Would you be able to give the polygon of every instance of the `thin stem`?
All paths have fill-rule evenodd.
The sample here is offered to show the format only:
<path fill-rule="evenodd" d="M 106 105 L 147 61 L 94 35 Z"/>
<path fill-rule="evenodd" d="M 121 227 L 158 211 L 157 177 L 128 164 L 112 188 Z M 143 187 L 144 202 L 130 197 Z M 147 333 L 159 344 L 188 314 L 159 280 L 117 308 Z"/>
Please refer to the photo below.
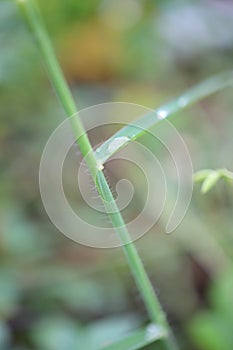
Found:
<path fill-rule="evenodd" d="M 45 29 L 38 10 L 32 0 L 17 0 L 20 7 L 37 42 L 38 47 L 42 55 L 50 80 L 68 117 L 72 117 L 75 113 L 78 118 L 70 118 L 75 135 L 83 135 L 76 140 L 85 159 L 96 186 L 103 201 L 107 212 L 111 220 L 113 226 L 123 245 L 123 249 L 128 261 L 130 268 L 145 304 L 148 312 L 152 321 L 164 327 L 167 332 L 167 337 L 161 341 L 166 349 L 171 350 L 177 349 L 169 326 L 167 322 L 166 317 L 159 302 L 134 244 L 130 241 L 130 237 L 121 214 L 119 210 L 99 164 L 95 156 L 87 134 L 80 119 L 77 114 L 77 110 L 73 98 L 60 67 Z"/>
<path fill-rule="evenodd" d="M 82 154 L 86 159 L 91 173 L 95 173 L 99 166 L 93 153 L 93 150 L 80 118 L 79 118 L 77 109 L 70 90 L 67 84 L 66 84 L 64 76 L 59 64 L 45 28 L 42 22 L 39 10 L 38 10 L 36 2 L 32 0 L 17 0 L 20 8 L 36 41 L 38 47 L 41 54 L 51 82 L 58 97 L 58 99 L 63 107 L 67 116 L 70 117 L 71 122 L 74 133 L 79 139 L 78 143 Z M 74 114 L 76 118 L 73 118 Z"/>
<path fill-rule="evenodd" d="M 210 95 L 219 91 L 229 86 L 233 86 L 233 71 L 228 71 L 215 76 L 200 83 L 181 95 L 158 108 L 144 115 L 134 122 L 125 126 L 113 135 L 98 148 L 95 153 L 97 159 L 103 164 L 114 154 L 120 149 L 127 145 L 130 141 L 134 141 L 146 133 L 150 129 L 163 120 L 168 118 L 177 112 L 182 110 L 203 99 Z M 118 138 L 119 138 L 121 142 L 112 142 Z"/>

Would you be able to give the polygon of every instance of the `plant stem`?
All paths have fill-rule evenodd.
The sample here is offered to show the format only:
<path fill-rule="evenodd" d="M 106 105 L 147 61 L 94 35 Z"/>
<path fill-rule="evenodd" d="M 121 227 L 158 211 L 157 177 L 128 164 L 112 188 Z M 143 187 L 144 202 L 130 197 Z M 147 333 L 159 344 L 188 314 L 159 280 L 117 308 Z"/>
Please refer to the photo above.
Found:
<path fill-rule="evenodd" d="M 77 138 L 77 142 L 80 148 L 82 154 L 86 161 L 94 182 L 104 203 L 107 212 L 111 220 L 113 226 L 123 245 L 123 249 L 128 261 L 131 270 L 152 321 L 164 327 L 167 333 L 167 337 L 161 340 L 167 350 L 173 350 L 177 349 L 169 326 L 167 322 L 166 317 L 158 300 L 135 246 L 130 240 L 131 240 L 123 219 L 108 185 L 105 177 L 94 154 L 91 144 L 78 115 L 74 100 L 62 72 L 42 21 L 38 10 L 32 0 L 16 0 L 18 3 L 24 15 L 35 38 L 46 67 L 51 82 L 68 117 L 72 117 L 75 113 L 78 118 L 71 118 L 72 127 L 76 136 L 81 134 L 82 136 Z"/>

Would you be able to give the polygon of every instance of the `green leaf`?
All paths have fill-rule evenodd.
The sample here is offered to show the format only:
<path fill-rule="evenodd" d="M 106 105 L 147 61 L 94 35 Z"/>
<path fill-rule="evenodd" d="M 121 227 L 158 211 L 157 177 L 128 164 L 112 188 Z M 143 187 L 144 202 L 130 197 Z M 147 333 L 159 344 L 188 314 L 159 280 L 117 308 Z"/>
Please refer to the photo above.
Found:
<path fill-rule="evenodd" d="M 92 323 L 87 329 L 87 336 L 89 340 L 89 350 L 103 349 L 105 345 L 110 343 L 114 343 L 126 335 L 130 333 L 140 325 L 139 320 L 133 315 L 126 315 L 122 316 L 108 318 L 105 318 L 96 322 Z"/>
<path fill-rule="evenodd" d="M 233 180 L 233 173 L 226 169 L 220 169 L 214 170 L 208 169 L 204 169 L 200 171 L 199 171 L 194 174 L 193 178 L 196 183 L 202 182 L 201 192 L 204 194 L 208 192 L 218 181 L 218 180 L 222 178 L 226 181 L 232 182 Z"/>
<path fill-rule="evenodd" d="M 202 311 L 195 315 L 193 319 L 189 325 L 188 330 L 194 342 L 200 349 L 207 350 L 231 350 L 233 347 L 233 335 L 232 331 L 233 317 L 232 312 L 233 302 L 232 298 L 233 282 L 232 268 L 228 271 L 223 272 L 214 283 L 209 294 L 209 300 L 212 308 L 208 311 Z"/>
<path fill-rule="evenodd" d="M 158 325 L 154 324 L 151 324 L 147 326 L 147 327 L 139 329 L 133 332 L 124 338 L 118 341 L 107 346 L 102 348 L 104 350 L 135 350 L 143 348 L 148 345 L 153 343 L 158 340 L 164 338 L 166 335 L 166 330 L 162 327 Z"/>
<path fill-rule="evenodd" d="M 223 178 L 224 179 L 231 182 L 233 181 L 233 173 L 226 169 L 221 169 L 220 172 L 221 170 L 221 174 Z"/>
<path fill-rule="evenodd" d="M 79 348 L 86 349 L 85 342 L 85 334 L 80 326 L 77 325 L 71 320 L 59 315 L 55 317 L 56 316 L 45 318 L 36 323 L 31 333 L 31 337 L 33 342 L 37 348 L 45 350 L 75 350 Z"/>
<path fill-rule="evenodd" d="M 213 171 L 214 170 L 208 169 L 205 169 L 201 170 L 195 173 L 193 177 L 194 182 L 197 183 L 203 182 Z"/>
<path fill-rule="evenodd" d="M 191 324 L 189 328 L 189 332 L 195 343 L 200 349 L 207 350 L 232 350 L 233 346 L 233 342 L 232 325 L 227 321 L 229 320 L 222 318 L 220 314 L 207 312 L 199 315 L 195 317 Z"/>
<path fill-rule="evenodd" d="M 233 288 L 233 271 L 231 268 L 230 270 L 223 273 L 219 276 L 217 281 L 214 283 L 213 287 L 210 292 L 210 299 L 212 303 L 219 312 L 229 316 L 231 319 L 231 323 L 233 323 L 233 312 L 232 314 L 233 306 L 233 300 L 232 296 Z"/>
<path fill-rule="evenodd" d="M 228 71 L 213 77 L 193 87 L 183 94 L 167 103 L 141 117 L 131 124 L 126 125 L 107 140 L 96 150 L 95 155 L 98 160 L 103 164 L 115 153 L 121 148 L 127 145 L 131 141 L 133 141 L 144 135 L 146 132 L 164 119 L 166 119 L 172 115 L 207 97 L 212 94 L 217 92 L 228 86 L 233 85 L 233 71 Z M 121 140 L 121 142 L 115 142 L 115 140 Z"/>
<path fill-rule="evenodd" d="M 201 192 L 204 194 L 211 190 L 212 188 L 218 181 L 221 177 L 221 175 L 220 173 L 216 171 L 212 171 L 206 178 L 203 183 L 201 188 Z"/>

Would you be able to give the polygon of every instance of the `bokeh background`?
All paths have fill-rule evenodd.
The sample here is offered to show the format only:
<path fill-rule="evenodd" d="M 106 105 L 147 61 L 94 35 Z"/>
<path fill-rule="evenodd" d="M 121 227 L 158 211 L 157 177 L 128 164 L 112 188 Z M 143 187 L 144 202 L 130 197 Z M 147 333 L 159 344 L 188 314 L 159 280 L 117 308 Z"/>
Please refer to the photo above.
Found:
<path fill-rule="evenodd" d="M 65 117 L 47 78 L 32 39 L 26 28 L 14 1 L 0 1 L 0 147 L 1 153 L 0 240 L 0 350 L 59 350 L 94 349 L 148 322 L 148 317 L 127 265 L 121 249 L 96 249 L 82 246 L 63 236 L 51 223 L 43 207 L 38 187 L 38 172 L 41 153 L 50 134 Z M 232 67 L 233 53 L 233 5 L 231 1 L 209 0 L 186 1 L 152 0 L 39 0 L 41 10 L 63 69 L 74 94 L 79 109 L 99 103 L 114 101 L 132 102 L 154 108 L 180 93 L 204 78 Z M 233 208 L 233 187 L 221 182 L 208 194 L 201 196 L 199 186 L 195 185 L 191 205 L 186 217 L 173 235 L 165 236 L 163 222 L 158 222 L 152 230 L 136 242 L 137 247 L 167 315 L 181 348 L 191 350 L 233 350 L 233 248 L 232 212 Z M 230 88 L 176 115 L 172 121 L 187 143 L 195 171 L 204 168 L 232 168 L 233 98 Z M 133 176 L 134 169 L 122 167 L 123 175 Z M 144 189 L 140 176 L 135 185 L 140 194 Z M 131 206 L 136 213 L 142 202 L 136 199 Z M 68 191 L 70 181 L 74 187 L 72 173 L 67 179 Z M 98 141 L 107 137 L 99 130 Z M 123 176 L 118 168 L 115 180 Z M 149 348 L 157 349 L 155 344 Z"/>

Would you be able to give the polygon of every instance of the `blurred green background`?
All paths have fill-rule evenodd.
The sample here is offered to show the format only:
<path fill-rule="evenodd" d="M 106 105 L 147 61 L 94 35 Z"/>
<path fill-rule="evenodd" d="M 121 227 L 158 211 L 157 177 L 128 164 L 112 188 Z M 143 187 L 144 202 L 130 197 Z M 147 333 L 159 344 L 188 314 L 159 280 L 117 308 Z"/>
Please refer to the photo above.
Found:
<path fill-rule="evenodd" d="M 38 177 L 39 162 L 45 143 L 52 132 L 64 118 L 64 113 L 51 88 L 32 39 L 26 28 L 14 1 L 0 1 L 0 143 L 1 147 L 0 248 L 0 350 L 52 350 L 97 349 L 102 345 L 148 322 L 148 317 L 127 265 L 121 249 L 94 249 L 79 245 L 64 237 L 51 223 L 43 207 L 39 192 Z M 167 0 L 39 0 L 42 13 L 63 69 L 72 89 L 79 109 L 99 103 L 114 101 L 132 102 L 153 108 L 173 97 L 202 79 L 232 67 L 233 53 L 233 5 L 230 1 L 210 0 L 191 1 Z M 171 236 L 165 236 L 162 221 L 136 243 L 138 249 L 164 308 L 181 348 L 189 350 L 233 350 L 233 248 L 232 212 L 233 206 L 233 188 L 221 182 L 207 195 L 201 196 L 199 186 L 195 186 L 190 209 L 182 223 Z M 195 169 L 227 167 L 232 171 L 233 127 L 233 102 L 231 88 L 222 92 L 177 115 L 172 121 L 187 143 Z M 130 178 L 135 171 L 127 167 L 122 173 Z M 140 182 L 135 184 L 140 196 L 144 186 Z M 134 201 L 133 210 L 137 211 L 141 201 Z M 100 129 L 98 139 L 107 137 Z M 123 177 L 119 170 L 115 176 Z M 155 344 L 150 349 L 158 349 Z"/>

